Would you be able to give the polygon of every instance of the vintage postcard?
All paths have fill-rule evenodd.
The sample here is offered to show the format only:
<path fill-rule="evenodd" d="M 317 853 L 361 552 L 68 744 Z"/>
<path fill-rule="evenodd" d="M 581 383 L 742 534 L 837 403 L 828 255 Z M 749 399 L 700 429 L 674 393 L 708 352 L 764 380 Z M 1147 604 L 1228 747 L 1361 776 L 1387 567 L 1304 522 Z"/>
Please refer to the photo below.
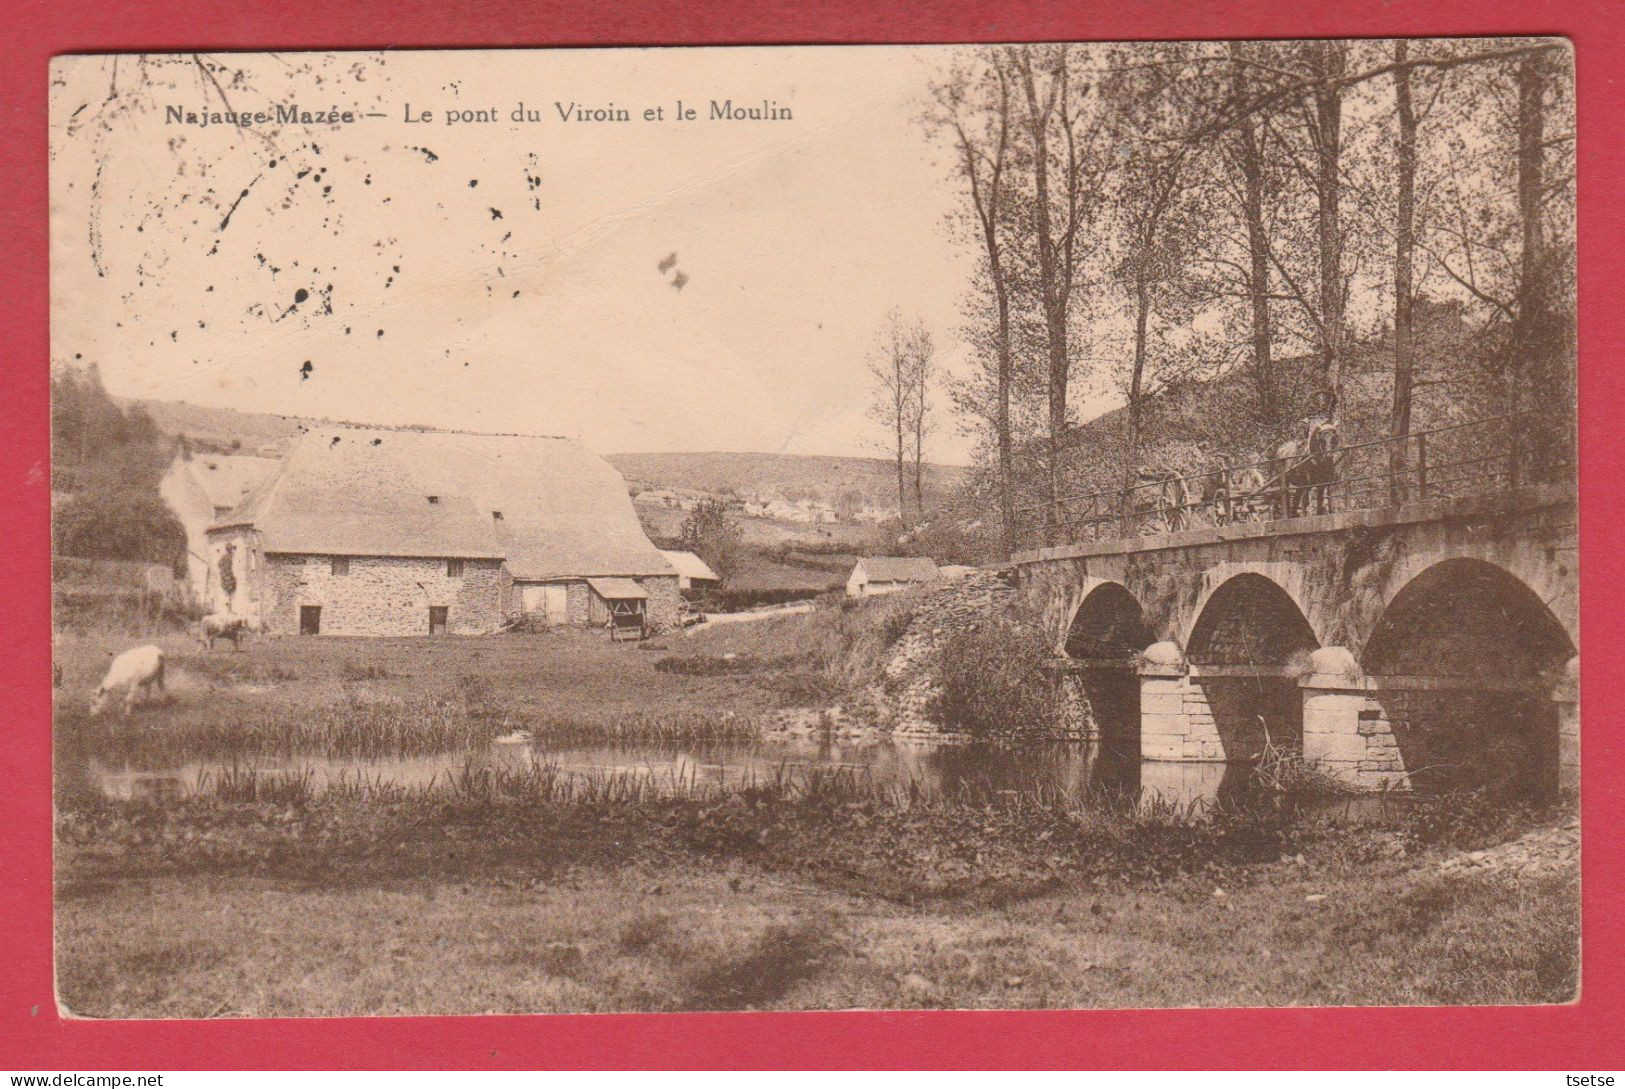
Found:
<path fill-rule="evenodd" d="M 1562 39 L 1487 39 L 58 56 L 50 69 L 56 974 L 61 1010 L 86 1019 L 778 1009 L 1548 1004 L 1580 993 L 1574 55 Z"/>

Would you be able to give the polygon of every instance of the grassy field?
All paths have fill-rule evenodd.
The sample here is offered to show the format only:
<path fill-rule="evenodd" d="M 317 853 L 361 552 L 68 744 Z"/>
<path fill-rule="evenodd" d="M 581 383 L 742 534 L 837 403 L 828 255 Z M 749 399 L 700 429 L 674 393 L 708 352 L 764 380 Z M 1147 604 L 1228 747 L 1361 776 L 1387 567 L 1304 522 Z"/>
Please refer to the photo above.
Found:
<path fill-rule="evenodd" d="M 59 823 L 58 946 L 61 1001 L 77 1015 L 105 1017 L 890 1007 L 933 1008 L 1562 1002 L 1574 997 L 1577 971 L 1577 876 L 1570 867 L 1484 875 L 1445 870 L 1460 850 L 1416 826 L 1394 830 L 1285 824 L 1265 818 L 1194 825 L 1172 817 L 1026 812 L 937 801 L 906 805 L 848 797 L 793 798 L 767 791 L 751 796 L 618 804 L 490 797 L 369 803 L 355 797 L 284 806 L 193 801 L 161 811 L 123 806 L 68 815 Z M 1513 820 L 1466 841 L 1486 844 L 1523 827 Z"/>
<path fill-rule="evenodd" d="M 155 757 L 299 752 L 341 756 L 416 755 L 466 749 L 521 730 L 539 738 L 669 742 L 750 739 L 785 708 L 828 706 L 861 689 L 874 675 L 885 640 L 897 637 L 907 605 L 899 598 L 846 609 L 827 603 L 810 614 L 680 632 L 642 643 L 610 643 L 602 632 L 571 631 L 472 638 L 266 638 L 250 640 L 240 654 L 225 646 L 207 653 L 183 631 L 150 634 L 94 632 L 63 633 L 55 649 L 64 684 L 57 694 L 54 735 L 60 759 L 71 762 L 77 755 Z M 126 721 L 114 713 L 93 719 L 86 705 L 112 654 L 149 640 L 165 647 L 168 692 Z"/>

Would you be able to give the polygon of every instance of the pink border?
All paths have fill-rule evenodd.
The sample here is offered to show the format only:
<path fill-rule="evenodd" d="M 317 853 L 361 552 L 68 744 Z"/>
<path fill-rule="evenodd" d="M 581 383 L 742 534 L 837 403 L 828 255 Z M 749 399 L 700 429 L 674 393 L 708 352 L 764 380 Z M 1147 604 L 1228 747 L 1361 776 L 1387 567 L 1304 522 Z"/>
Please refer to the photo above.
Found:
<path fill-rule="evenodd" d="M 1622 1064 L 1621 939 L 1613 905 L 1621 889 L 1621 793 L 1611 780 L 1625 759 L 1612 730 L 1625 715 L 1625 673 L 1613 664 L 1625 603 L 1625 550 L 1609 517 L 1625 456 L 1604 430 L 1621 406 L 1623 369 L 1608 362 L 1625 329 L 1617 299 L 1625 274 L 1619 73 L 1625 72 L 1625 9 L 1597 0 L 1443 0 L 1401 6 L 1376 0 L 1075 0 L 1065 5 L 974 0 L 908 5 L 734 0 L 519 4 L 504 0 L 354 0 L 333 4 L 25 0 L 11 7 L 0 89 L 9 186 L 0 213 L 7 267 L 0 281 L 6 395 L 0 398 L 0 508 L 13 514 L 0 541 L 0 615 L 13 647 L 0 686 L 0 913 L 5 970 L 0 972 L 0 1069 L 696 1067 L 1517 1068 L 1616 1069 Z M 1583 1000 L 1570 1007 L 1089 1012 L 651 1015 L 188 1022 L 63 1022 L 54 1013 L 51 958 L 48 630 L 46 65 L 51 54 L 76 51 L 572 45 L 987 41 L 1049 39 L 1467 35 L 1559 33 L 1577 45 L 1580 102 L 1582 531 L 1586 708 Z"/>

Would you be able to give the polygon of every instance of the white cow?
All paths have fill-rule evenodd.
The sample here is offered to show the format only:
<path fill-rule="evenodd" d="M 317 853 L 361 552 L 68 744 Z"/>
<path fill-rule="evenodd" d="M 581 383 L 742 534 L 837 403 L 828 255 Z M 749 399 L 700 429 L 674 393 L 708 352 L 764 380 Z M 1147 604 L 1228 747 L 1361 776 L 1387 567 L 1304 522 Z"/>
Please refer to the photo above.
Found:
<path fill-rule="evenodd" d="M 226 612 L 208 614 L 201 619 L 199 627 L 199 642 L 206 649 L 212 651 L 215 641 L 220 638 L 227 638 L 233 643 L 234 649 L 241 650 L 241 639 L 255 628 L 250 619 Z"/>
<path fill-rule="evenodd" d="M 145 699 L 155 687 L 159 695 L 164 692 L 164 652 L 159 646 L 150 644 L 125 651 L 114 658 L 105 677 L 93 694 L 90 704 L 91 715 L 100 715 L 109 696 L 120 689 L 126 689 L 122 713 L 128 717 L 135 702 L 138 688 Z"/>

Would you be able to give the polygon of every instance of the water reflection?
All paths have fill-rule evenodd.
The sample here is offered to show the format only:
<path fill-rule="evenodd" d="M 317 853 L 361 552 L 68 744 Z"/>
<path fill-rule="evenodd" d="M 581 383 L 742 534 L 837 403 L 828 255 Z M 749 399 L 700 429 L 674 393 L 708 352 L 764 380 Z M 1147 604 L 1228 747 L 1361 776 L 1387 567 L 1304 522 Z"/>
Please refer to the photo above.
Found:
<path fill-rule="evenodd" d="M 1066 743 L 1010 745 L 950 744 L 911 740 L 846 741 L 828 738 L 796 738 L 768 742 L 622 745 L 551 745 L 544 742 L 504 743 L 430 756 L 372 759 L 301 756 L 209 759 L 167 764 L 109 761 L 95 756 L 63 761 L 60 786 L 116 799 L 178 799 L 206 789 L 236 769 L 303 776 L 316 794 L 337 784 L 364 782 L 422 789 L 446 783 L 465 769 L 551 767 L 564 774 L 592 777 L 632 774 L 668 791 L 769 782 L 779 775 L 799 776 L 814 770 L 836 771 L 882 789 L 917 790 L 933 795 L 1039 792 L 1051 799 L 1114 796 L 1187 808 L 1235 798 L 1248 788 L 1248 770 L 1243 764 L 1142 762 L 1133 747 L 1119 743 Z"/>

